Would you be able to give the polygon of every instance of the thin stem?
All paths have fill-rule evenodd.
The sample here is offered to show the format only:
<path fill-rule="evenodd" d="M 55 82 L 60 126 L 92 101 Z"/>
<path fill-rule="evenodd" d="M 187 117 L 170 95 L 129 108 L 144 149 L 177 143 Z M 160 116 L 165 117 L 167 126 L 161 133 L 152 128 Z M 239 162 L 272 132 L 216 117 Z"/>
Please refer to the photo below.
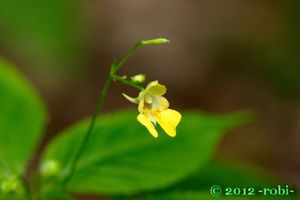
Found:
<path fill-rule="evenodd" d="M 106 80 L 102 91 L 97 103 L 96 109 L 91 120 L 89 127 L 85 135 L 77 153 L 75 156 L 74 160 L 72 161 L 70 165 L 70 169 L 68 174 L 62 183 L 62 189 L 64 190 L 74 174 L 77 168 L 78 163 L 82 155 L 90 137 L 92 134 L 93 129 L 95 125 L 96 119 L 102 108 L 110 85 L 112 80 L 115 79 L 120 81 L 125 84 L 128 84 L 141 90 L 143 88 L 135 84 L 130 82 L 131 81 L 124 80 L 116 75 L 117 71 L 134 55 L 138 48 L 144 45 L 155 44 L 159 44 L 168 42 L 168 40 L 164 39 L 160 39 L 154 40 L 156 39 L 152 40 L 142 40 L 135 44 L 123 58 L 118 62 L 113 62 L 110 69 L 110 73 Z"/>
<path fill-rule="evenodd" d="M 136 88 L 140 90 L 141 90 L 145 89 L 139 85 L 125 79 L 119 76 L 115 75 L 113 75 L 113 79 L 117 80 L 121 82 L 126 85 L 129 85 Z"/>
<path fill-rule="evenodd" d="M 116 73 L 120 68 L 122 66 L 130 59 L 141 46 L 149 45 L 153 45 L 169 43 L 170 41 L 164 38 L 155 38 L 157 39 L 149 40 L 141 40 L 135 44 L 123 58 L 118 62 L 113 64 L 112 68 L 111 69 L 111 75 L 115 75 Z"/>
<path fill-rule="evenodd" d="M 31 191 L 29 184 L 28 184 L 26 179 L 24 175 L 20 176 L 19 178 L 23 186 L 25 194 L 27 200 L 32 200 L 32 196 Z"/>
<path fill-rule="evenodd" d="M 88 129 L 79 148 L 78 152 L 75 157 L 73 161 L 70 166 L 70 170 L 68 176 L 64 180 L 62 184 L 63 188 L 64 189 L 68 182 L 69 182 L 73 175 L 76 170 L 78 163 L 86 146 L 94 128 L 97 117 L 101 110 L 103 106 L 106 95 L 112 79 L 111 75 L 109 75 L 105 82 L 103 89 L 99 98 L 96 106 L 96 110 L 92 118 Z"/>
<path fill-rule="evenodd" d="M 112 69 L 111 74 L 113 75 L 117 74 L 116 73 L 120 68 L 122 66 L 134 55 L 138 48 L 142 46 L 143 44 L 141 40 L 140 42 L 136 43 L 129 51 L 119 62 L 112 66 Z"/>
<path fill-rule="evenodd" d="M 64 180 L 63 179 L 62 186 L 63 190 L 65 190 L 65 188 L 68 183 L 76 170 L 79 161 L 91 135 L 94 127 L 95 125 L 96 119 L 101 110 L 103 106 L 106 95 L 111 82 L 113 77 L 115 76 L 115 74 L 120 68 L 123 65 L 131 58 L 136 51 L 142 44 L 143 43 L 139 42 L 137 44 L 133 46 L 123 59 L 122 58 L 120 62 L 114 62 L 111 67 L 109 76 L 107 78 L 100 96 L 97 102 L 96 109 L 91 120 L 91 122 L 87 131 L 85 135 L 77 153 L 74 159 L 70 165 L 70 170 L 68 174 Z"/>

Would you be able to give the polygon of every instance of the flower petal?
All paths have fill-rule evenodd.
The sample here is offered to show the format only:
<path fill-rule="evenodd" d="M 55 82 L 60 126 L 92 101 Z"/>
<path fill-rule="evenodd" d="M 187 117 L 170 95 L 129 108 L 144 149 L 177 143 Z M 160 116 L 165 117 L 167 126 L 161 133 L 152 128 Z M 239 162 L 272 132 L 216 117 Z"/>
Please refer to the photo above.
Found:
<path fill-rule="evenodd" d="M 148 118 L 144 115 L 143 114 L 139 114 L 137 118 L 137 119 L 140 123 L 146 127 L 153 137 L 157 138 L 158 136 L 158 134 L 154 126 L 151 122 L 149 118 Z"/>
<path fill-rule="evenodd" d="M 140 100 L 138 107 L 138 111 L 141 113 L 144 113 L 145 109 L 144 111 L 145 104 L 144 100 Z"/>
<path fill-rule="evenodd" d="M 160 96 L 166 93 L 166 87 L 163 85 L 159 84 L 157 80 L 155 81 L 153 81 L 148 84 L 145 90 L 145 94 L 157 95 Z"/>
<path fill-rule="evenodd" d="M 176 127 L 180 121 L 181 119 L 181 114 L 175 110 L 169 109 L 162 111 L 157 117 L 156 115 L 156 119 L 159 124 L 162 128 L 169 136 L 174 137 L 176 136 Z"/>
<path fill-rule="evenodd" d="M 166 110 L 169 106 L 169 103 L 167 99 L 161 96 L 154 96 L 153 99 L 152 105 L 151 109 L 154 111 L 159 110 L 157 111 L 162 111 Z"/>

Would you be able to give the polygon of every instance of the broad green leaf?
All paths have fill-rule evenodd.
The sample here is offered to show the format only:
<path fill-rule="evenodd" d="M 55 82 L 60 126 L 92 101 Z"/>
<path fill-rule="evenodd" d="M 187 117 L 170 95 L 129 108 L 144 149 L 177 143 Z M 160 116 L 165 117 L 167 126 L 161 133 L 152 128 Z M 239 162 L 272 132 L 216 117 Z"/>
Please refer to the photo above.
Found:
<path fill-rule="evenodd" d="M 46 121 L 46 113 L 43 105 L 35 90 L 32 87 L 16 70 L 7 63 L 0 59 L 0 179 L 6 177 L 22 173 L 26 164 L 30 159 L 32 153 L 41 134 Z"/>
<path fill-rule="evenodd" d="M 273 199 L 286 199 L 293 200 L 298 199 L 294 192 L 287 195 L 271 195 L 269 194 L 265 196 L 258 192 L 259 189 L 266 188 L 278 188 L 279 184 L 283 188 L 288 185 L 290 189 L 295 191 L 297 190 L 287 183 L 280 182 L 275 178 L 262 170 L 255 167 L 239 163 L 240 164 L 221 161 L 213 161 L 189 177 L 174 186 L 171 187 L 164 190 L 156 191 L 149 194 L 142 194 L 139 199 L 144 200 L 174 200 L 180 199 L 184 200 L 195 199 L 195 200 L 200 199 L 202 200 L 219 198 L 243 200 L 250 199 L 256 199 L 260 200 L 272 198 Z M 211 188 L 216 185 L 219 186 L 222 191 L 220 196 L 214 197 L 210 194 Z M 243 188 L 253 188 L 254 192 L 254 195 L 243 195 Z M 240 195 L 234 195 L 233 190 L 235 188 L 240 188 Z M 232 188 L 231 193 L 226 193 L 226 188 Z M 253 191 L 247 189 L 245 194 L 250 194 L 246 192 Z M 123 200 L 128 199 L 124 196 Z"/>
<path fill-rule="evenodd" d="M 140 199 L 142 200 L 209 200 L 214 198 L 216 197 L 212 197 L 209 193 L 201 192 L 175 192 L 173 193 L 169 193 L 158 195 L 154 195 L 143 198 Z"/>
<path fill-rule="evenodd" d="M 237 187 L 235 186 L 244 187 L 251 187 L 272 186 L 276 183 L 280 183 L 276 178 L 272 176 L 260 169 L 243 164 L 236 164 L 227 162 L 214 161 L 203 167 L 197 172 L 193 174 L 189 177 L 177 184 L 166 190 L 180 190 L 197 191 L 202 190 L 207 191 L 210 187 L 214 185 L 218 185 L 222 187 Z"/>
<path fill-rule="evenodd" d="M 72 197 L 72 196 L 61 191 L 54 191 L 56 192 L 52 192 L 47 194 L 42 194 L 42 195 L 41 199 L 50 200 L 50 199 L 53 200 L 51 199 L 56 200 L 74 200 L 76 199 Z"/>
<path fill-rule="evenodd" d="M 74 192 L 91 193 L 116 194 L 127 194 L 166 187 L 167 186 L 182 179 L 202 166 L 211 158 L 216 146 L 222 135 L 226 130 L 246 121 L 249 120 L 249 115 L 242 113 L 237 113 L 232 115 L 220 116 L 207 115 L 196 112 L 191 112 L 183 113 L 182 121 L 179 125 L 176 138 L 171 138 L 161 131 L 159 137 L 156 139 L 151 136 L 144 127 L 137 122 L 136 118 L 137 112 L 118 112 L 98 119 L 93 133 L 78 166 L 76 174 L 73 177 L 69 185 L 69 190 Z M 45 155 L 43 157 L 44 163 L 48 160 L 55 160 L 62 166 L 66 166 L 74 159 L 74 155 L 77 151 L 79 146 L 88 127 L 89 121 L 84 121 L 64 131 L 47 147 Z M 62 173 L 66 173 L 67 167 L 62 170 Z"/>
<path fill-rule="evenodd" d="M 279 196 L 281 195 L 274 196 L 276 195 L 264 196 L 259 194 L 253 195 L 255 196 L 240 195 L 226 196 L 223 191 L 220 196 L 215 197 L 211 195 L 208 190 L 208 192 L 176 192 L 150 196 L 138 199 L 141 200 L 209 200 L 222 199 L 226 199 L 231 200 L 229 199 L 238 200 L 265 200 L 269 199 L 276 200 L 283 200 L 281 199 L 288 200 L 294 200 L 298 199 L 293 195 L 289 196 Z"/>

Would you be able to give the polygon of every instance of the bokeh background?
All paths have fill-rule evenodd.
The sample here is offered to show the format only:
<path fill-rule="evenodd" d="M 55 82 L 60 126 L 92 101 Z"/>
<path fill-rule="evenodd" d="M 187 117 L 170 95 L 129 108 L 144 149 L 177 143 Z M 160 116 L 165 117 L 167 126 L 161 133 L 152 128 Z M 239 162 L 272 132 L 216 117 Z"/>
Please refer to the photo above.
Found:
<path fill-rule="evenodd" d="M 181 110 L 194 109 L 216 113 L 225 113 L 239 110 L 250 109 L 256 112 L 256 120 L 252 123 L 232 131 L 224 137 L 216 154 L 216 158 L 235 160 L 259 166 L 293 184 L 300 187 L 300 43 L 300 1 L 296 0 L 281 1 L 277 0 L 228 0 L 218 1 L 190 0 L 186 1 L 172 0 L 159 1 L 133 0 L 118 1 L 114 0 L 50 0 L 36 1 L 0 0 L 0 54 L 18 67 L 38 89 L 47 103 L 51 117 L 43 144 L 68 125 L 90 115 L 93 111 L 104 80 L 108 73 L 109 66 L 114 58 L 120 58 L 137 40 L 165 37 L 171 40 L 171 44 L 142 48 L 121 71 L 121 75 L 148 74 L 148 80 L 157 79 L 168 87 L 167 97 L 174 108 Z M 108 112 L 135 107 L 121 96 L 122 91 L 135 96 L 137 91 L 115 82 L 111 87 L 103 112 Z"/>

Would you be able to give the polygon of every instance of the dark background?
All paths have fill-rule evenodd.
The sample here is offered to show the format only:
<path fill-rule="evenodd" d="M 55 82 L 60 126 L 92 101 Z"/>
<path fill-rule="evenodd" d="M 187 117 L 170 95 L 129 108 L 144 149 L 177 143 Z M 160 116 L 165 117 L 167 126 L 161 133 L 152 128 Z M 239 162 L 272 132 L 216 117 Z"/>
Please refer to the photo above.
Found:
<path fill-rule="evenodd" d="M 74 1 L 68 0 L 21 1 L 13 0 L 0 0 L 0 54 L 18 67 L 38 89 L 47 103 L 51 117 L 44 143 L 62 129 L 76 121 L 88 116 L 93 112 L 96 102 L 111 63 L 114 58 L 120 58 L 137 40 L 165 37 L 172 41 L 169 45 L 143 47 L 121 71 L 121 75 L 147 74 L 149 81 L 157 79 L 168 87 L 167 97 L 170 101 L 172 107 L 179 110 L 194 109 L 216 113 L 225 113 L 239 110 L 250 109 L 256 112 L 256 119 L 253 123 L 231 132 L 225 136 L 220 145 L 216 157 L 235 160 L 260 166 L 273 174 L 281 177 L 300 187 L 300 63 L 300 4 L 298 0 L 281 1 L 277 0 L 228 0 L 220 1 L 189 0 L 185 1 L 173 0 L 160 1 L 130 0 L 121 1 L 111 0 Z M 106 112 L 135 107 L 121 96 L 122 91 L 135 96 L 137 91 L 115 82 L 109 92 L 104 110 Z"/>

